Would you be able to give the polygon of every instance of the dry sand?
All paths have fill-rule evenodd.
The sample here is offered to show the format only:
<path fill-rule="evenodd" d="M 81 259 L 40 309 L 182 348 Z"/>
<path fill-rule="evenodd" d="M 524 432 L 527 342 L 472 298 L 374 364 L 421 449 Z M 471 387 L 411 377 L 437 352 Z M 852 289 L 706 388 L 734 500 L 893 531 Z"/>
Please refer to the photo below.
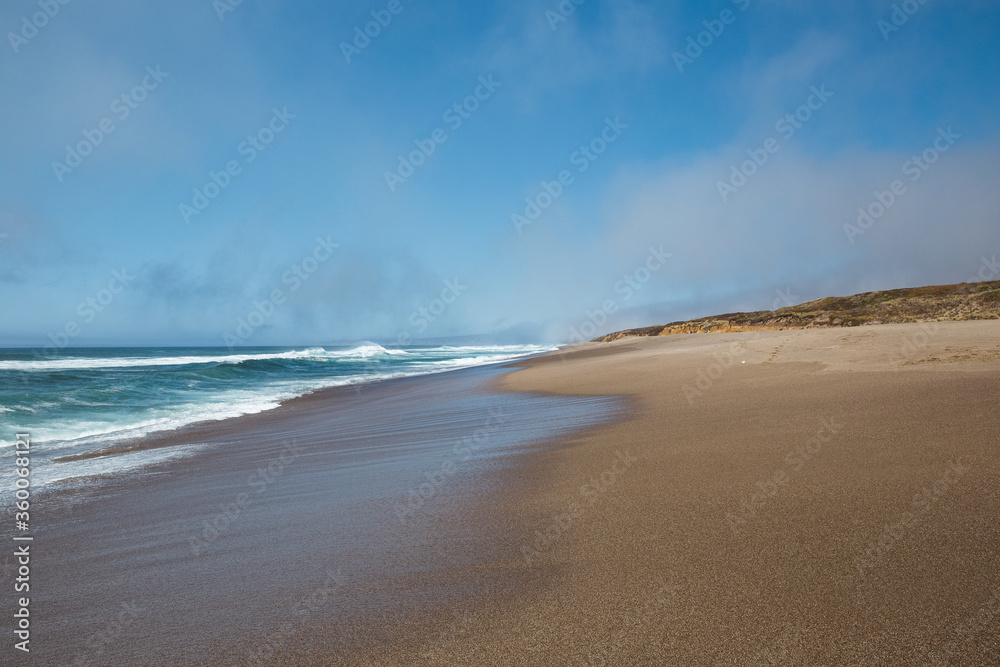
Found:
<path fill-rule="evenodd" d="M 471 515 L 455 524 L 470 530 L 489 528 L 516 536 L 499 547 L 492 568 L 524 584 L 514 592 L 473 595 L 470 604 L 404 623 L 381 640 L 388 644 L 335 661 L 360 664 L 837 665 L 1000 664 L 1000 427 L 1000 321 L 781 332 L 669 336 L 584 345 L 523 364 L 525 368 L 500 380 L 505 390 L 629 396 L 633 407 L 630 418 L 523 457 L 501 492 L 487 494 Z M 614 471 L 619 452 L 636 461 Z"/>

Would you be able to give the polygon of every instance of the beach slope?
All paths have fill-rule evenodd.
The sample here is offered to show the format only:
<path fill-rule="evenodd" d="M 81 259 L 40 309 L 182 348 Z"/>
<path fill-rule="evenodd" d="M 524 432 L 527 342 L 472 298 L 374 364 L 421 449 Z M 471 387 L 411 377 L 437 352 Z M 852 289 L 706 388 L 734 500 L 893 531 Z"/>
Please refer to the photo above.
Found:
<path fill-rule="evenodd" d="M 1000 663 L 1000 576 L 996 567 L 1000 544 L 1000 455 L 997 450 L 1000 430 L 1000 323 L 996 321 L 873 326 L 864 328 L 632 338 L 604 344 L 585 344 L 522 364 L 523 370 L 501 379 L 507 390 L 583 394 L 620 394 L 631 398 L 631 416 L 558 447 L 526 455 L 504 492 L 490 498 L 490 513 L 520 527 L 520 537 L 509 546 L 519 569 L 538 573 L 530 589 L 487 598 L 428 635 L 420 650 L 378 656 L 382 659 L 431 664 L 577 664 L 612 665 L 804 664 L 871 665 L 928 664 L 980 665 Z"/>
<path fill-rule="evenodd" d="M 32 664 L 257 665 L 809 665 L 1000 664 L 1000 454 L 1000 322 L 994 320 L 804 330 L 659 336 L 580 345 L 517 363 L 513 372 L 466 371 L 317 393 L 261 415 L 204 426 L 147 446 L 203 442 L 205 452 L 158 468 L 155 473 L 94 488 L 82 497 L 56 493 L 40 505 L 37 609 L 31 616 L 39 647 Z M 478 447 L 478 459 L 455 459 L 454 444 Z M 586 412 L 595 413 L 588 428 L 566 429 Z M 253 503 L 230 512 L 244 492 Z M 435 492 L 413 505 L 424 486 Z"/>

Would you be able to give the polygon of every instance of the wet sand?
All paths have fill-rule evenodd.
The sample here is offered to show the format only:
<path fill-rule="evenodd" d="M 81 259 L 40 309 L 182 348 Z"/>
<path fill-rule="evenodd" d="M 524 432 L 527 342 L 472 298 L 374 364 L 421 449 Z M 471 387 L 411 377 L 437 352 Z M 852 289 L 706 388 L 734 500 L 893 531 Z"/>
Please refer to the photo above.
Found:
<path fill-rule="evenodd" d="M 333 650 L 349 655 L 353 633 L 368 626 L 365 619 L 453 602 L 487 586 L 512 585 L 515 581 L 483 583 L 475 570 L 485 567 L 486 537 L 473 531 L 451 534 L 438 529 L 450 508 L 497 484 L 510 455 L 610 416 L 619 408 L 616 399 L 536 396 L 490 392 L 488 385 L 502 370 L 479 368 L 318 392 L 266 413 L 196 426 L 134 443 L 133 451 L 198 445 L 199 453 L 116 479 L 92 480 L 85 486 L 40 493 L 33 498 L 30 589 L 31 654 L 13 653 L 12 641 L 0 655 L 26 665 L 195 665 L 280 664 L 282 654 L 299 646 L 303 628 L 334 622 L 341 630 Z M 0 597 L 4 635 L 12 637 L 13 596 Z M 13 566 L 13 546 L 0 557 L 0 568 Z M 456 575 L 432 581 L 427 573 L 449 570 Z M 8 528 L 3 541 L 14 545 Z"/>
<path fill-rule="evenodd" d="M 222 447 L 161 467 L 161 472 L 81 497 L 58 493 L 37 519 L 49 532 L 38 531 L 38 654 L 24 664 L 68 664 L 84 650 L 95 664 L 443 665 L 934 664 L 977 665 L 1000 663 L 1000 455 L 1000 321 L 735 334 L 697 334 L 588 344 L 518 364 L 520 370 L 492 379 L 509 399 L 529 401 L 507 411 L 518 416 L 486 435 L 490 446 L 465 463 L 404 523 L 398 519 L 398 500 L 442 470 L 453 442 L 489 426 L 488 406 L 497 399 L 456 373 L 384 384 L 351 404 L 348 391 L 332 392 L 249 421 L 254 428 L 233 435 L 243 447 Z M 305 448 L 237 519 L 198 555 L 192 555 L 191 529 L 250 487 L 247 474 L 282 455 L 279 434 L 290 430 Z M 624 405 L 620 420 L 525 445 L 538 419 L 549 422 Z M 546 411 L 538 406 L 557 395 L 579 399 Z M 116 631 L 98 651 L 92 638 Z M 611 404 L 586 402 L 599 396 L 618 396 Z"/>

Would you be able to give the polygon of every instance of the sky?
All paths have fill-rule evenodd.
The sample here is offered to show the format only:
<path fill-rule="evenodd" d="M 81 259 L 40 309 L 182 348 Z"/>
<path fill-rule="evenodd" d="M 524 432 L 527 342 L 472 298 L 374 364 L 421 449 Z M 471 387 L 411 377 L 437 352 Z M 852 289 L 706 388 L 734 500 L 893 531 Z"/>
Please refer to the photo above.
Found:
<path fill-rule="evenodd" d="M 825 296 L 1000 277 L 1000 5 L 993 1 L 720 0 L 716 2 L 612 0 L 515 1 L 379 0 L 358 1 L 176 0 L 169 3 L 51 0 L 8 0 L 0 12 L 0 346 L 183 345 L 319 345 L 364 340 L 398 343 L 458 336 L 497 342 L 568 342 L 619 329 L 732 311 L 771 309 Z"/>

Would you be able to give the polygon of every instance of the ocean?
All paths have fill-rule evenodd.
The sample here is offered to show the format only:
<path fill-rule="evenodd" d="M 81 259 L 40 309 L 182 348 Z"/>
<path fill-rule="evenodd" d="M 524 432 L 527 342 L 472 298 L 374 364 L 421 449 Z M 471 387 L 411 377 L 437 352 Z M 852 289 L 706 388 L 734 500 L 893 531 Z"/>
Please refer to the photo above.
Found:
<path fill-rule="evenodd" d="M 413 346 L 386 348 L 372 342 L 352 346 L 241 348 L 235 352 L 225 348 L 92 348 L 62 350 L 58 355 L 44 356 L 29 350 L 0 350 L 0 503 L 7 504 L 14 485 L 14 454 L 16 434 L 29 433 L 32 445 L 31 485 L 34 492 L 54 484 L 68 485 L 95 475 L 114 475 L 192 453 L 197 445 L 157 449 L 62 461 L 62 457 L 91 453 L 151 434 L 175 430 L 193 423 L 231 418 L 273 409 L 286 400 L 323 388 L 370 383 L 378 380 L 428 374 L 507 361 L 555 349 L 537 345 L 497 346 Z"/>

